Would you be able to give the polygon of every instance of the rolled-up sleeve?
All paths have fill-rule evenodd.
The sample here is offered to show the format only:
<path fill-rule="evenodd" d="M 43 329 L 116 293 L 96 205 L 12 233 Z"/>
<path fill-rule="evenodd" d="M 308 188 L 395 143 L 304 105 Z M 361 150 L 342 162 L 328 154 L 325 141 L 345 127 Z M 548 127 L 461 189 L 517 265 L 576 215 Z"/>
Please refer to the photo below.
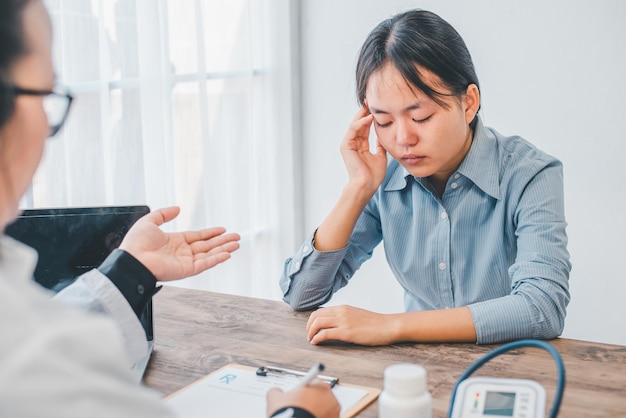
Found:
<path fill-rule="evenodd" d="M 567 306 L 570 299 L 568 278 L 571 267 L 567 245 L 566 224 L 564 216 L 564 205 L 562 167 L 558 161 L 554 161 L 539 171 L 530 179 L 521 192 L 514 216 L 517 241 L 517 255 L 514 263 L 508 271 L 512 285 L 511 294 L 503 297 L 469 305 L 473 317 L 477 335 L 477 342 L 483 344 L 500 342 L 523 338 L 554 339 L 563 332 Z"/>
<path fill-rule="evenodd" d="M 296 310 L 306 310 L 315 308 L 329 301 L 335 291 L 347 283 L 347 279 L 344 283 L 336 284 L 335 278 L 348 248 L 332 251 L 321 252 L 314 249 L 314 232 L 306 239 L 304 243 L 296 253 L 285 261 L 283 272 L 280 281 L 280 286 L 283 293 L 283 300 Z"/>

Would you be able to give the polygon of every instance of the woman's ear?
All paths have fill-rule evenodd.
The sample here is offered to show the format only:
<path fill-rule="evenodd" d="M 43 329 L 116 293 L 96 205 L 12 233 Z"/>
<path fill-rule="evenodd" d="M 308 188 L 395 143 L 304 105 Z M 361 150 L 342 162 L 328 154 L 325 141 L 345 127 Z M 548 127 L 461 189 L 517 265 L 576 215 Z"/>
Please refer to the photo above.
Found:
<path fill-rule="evenodd" d="M 480 93 L 478 87 L 474 84 L 470 84 L 467 88 L 464 98 L 464 103 L 465 115 L 466 123 L 469 124 L 473 121 L 480 107 Z"/>

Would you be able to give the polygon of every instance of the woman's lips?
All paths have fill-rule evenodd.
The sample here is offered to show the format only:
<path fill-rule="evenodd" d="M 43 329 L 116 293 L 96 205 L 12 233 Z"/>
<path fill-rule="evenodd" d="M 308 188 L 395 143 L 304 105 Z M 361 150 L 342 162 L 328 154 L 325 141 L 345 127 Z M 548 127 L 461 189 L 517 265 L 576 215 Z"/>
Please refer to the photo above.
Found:
<path fill-rule="evenodd" d="M 404 163 L 411 165 L 413 165 L 421 163 L 425 158 L 425 156 L 420 156 L 411 154 L 407 154 L 402 156 L 401 159 Z"/>

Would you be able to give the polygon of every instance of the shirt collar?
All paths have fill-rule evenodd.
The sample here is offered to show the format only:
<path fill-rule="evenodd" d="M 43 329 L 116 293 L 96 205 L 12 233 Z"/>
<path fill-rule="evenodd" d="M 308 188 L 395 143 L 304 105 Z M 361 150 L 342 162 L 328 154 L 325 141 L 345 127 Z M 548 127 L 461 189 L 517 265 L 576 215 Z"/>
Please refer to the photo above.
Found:
<path fill-rule="evenodd" d="M 389 179 L 386 184 L 384 188 L 385 191 L 394 191 L 401 190 L 405 188 L 407 184 L 407 177 L 411 175 L 405 168 L 394 159 L 391 159 L 388 172 Z"/>
<path fill-rule="evenodd" d="M 457 171 L 459 173 L 466 177 L 482 190 L 496 199 L 500 199 L 501 195 L 499 185 L 499 176 L 497 160 L 497 145 L 495 137 L 485 127 L 478 116 L 471 147 Z M 384 188 L 385 191 L 395 191 L 404 189 L 407 184 L 407 177 L 411 175 L 403 166 L 396 161 L 392 160 L 389 167 L 390 169 L 388 173 L 389 178 Z M 419 182 L 421 179 L 415 179 Z"/>
<path fill-rule="evenodd" d="M 492 133 L 484 127 L 482 121 L 478 118 L 471 147 L 459 168 L 457 172 L 466 177 L 482 190 L 494 198 L 499 200 L 501 196 L 499 184 L 498 154 L 498 149 L 496 139 Z"/>

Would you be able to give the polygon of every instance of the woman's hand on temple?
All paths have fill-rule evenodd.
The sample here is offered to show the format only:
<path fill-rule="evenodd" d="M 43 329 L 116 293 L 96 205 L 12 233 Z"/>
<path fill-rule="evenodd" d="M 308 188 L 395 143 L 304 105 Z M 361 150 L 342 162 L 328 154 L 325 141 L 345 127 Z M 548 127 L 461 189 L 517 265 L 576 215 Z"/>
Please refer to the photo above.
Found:
<path fill-rule="evenodd" d="M 373 193 L 383 181 L 385 177 L 387 164 L 387 157 L 386 152 L 378 140 L 376 142 L 376 153 L 371 153 L 370 148 L 369 138 L 373 117 L 365 105 L 357 113 L 352 121 L 348 130 L 340 146 L 341 154 L 351 182 L 355 182 L 361 187 L 368 188 Z"/>

